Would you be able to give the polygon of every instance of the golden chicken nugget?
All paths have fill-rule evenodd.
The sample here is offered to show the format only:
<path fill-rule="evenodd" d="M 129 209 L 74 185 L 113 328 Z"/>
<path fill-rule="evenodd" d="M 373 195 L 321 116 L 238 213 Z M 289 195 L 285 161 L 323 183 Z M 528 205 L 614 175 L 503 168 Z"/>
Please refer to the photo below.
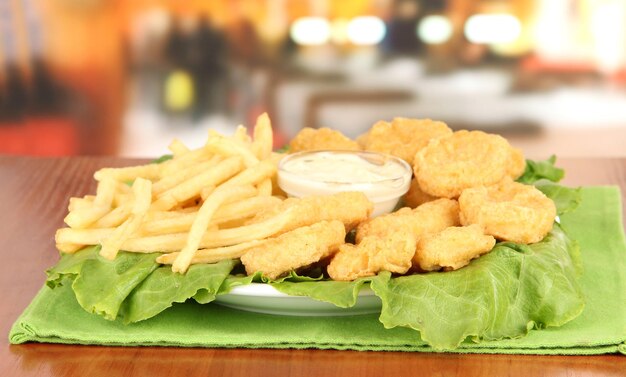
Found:
<path fill-rule="evenodd" d="M 307 127 L 302 129 L 290 143 L 290 147 L 289 152 L 292 153 L 304 151 L 325 150 L 359 150 L 361 149 L 357 143 L 345 136 L 341 132 L 327 128 L 323 128 L 315 129 Z"/>
<path fill-rule="evenodd" d="M 416 251 L 412 261 L 414 265 L 425 271 L 431 271 L 438 270 L 442 268 L 447 269 L 456 270 L 467 265 L 471 260 L 492 250 L 495 243 L 494 237 L 484 234 L 482 228 L 478 225 L 472 225 L 460 227 L 449 227 L 440 232 L 426 235 L 418 241 Z"/>
<path fill-rule="evenodd" d="M 383 238 L 390 234 L 400 231 L 411 233 L 417 240 L 425 234 L 438 232 L 448 227 L 460 224 L 459 215 L 459 206 L 457 201 L 444 198 L 435 200 L 424 204 L 414 209 L 406 207 L 392 213 L 374 218 L 363 222 L 357 227 L 356 238 L 357 243 L 361 242 L 365 237 L 372 236 Z"/>
<path fill-rule="evenodd" d="M 526 161 L 523 152 L 517 148 L 511 147 L 511 153 L 507 170 L 509 176 L 514 180 L 520 177 L 524 173 L 526 166 Z"/>
<path fill-rule="evenodd" d="M 417 180 L 413 177 L 408 191 L 403 198 L 405 205 L 411 208 L 415 208 L 423 204 L 437 199 L 437 198 L 422 191 Z"/>
<path fill-rule="evenodd" d="M 515 182 L 508 178 L 498 184 L 487 187 L 479 187 L 465 190 L 459 199 L 461 213 L 460 217 L 462 225 L 479 224 L 484 228 L 485 233 L 491 235 L 500 240 L 526 244 L 534 243 L 542 240 L 552 228 L 556 213 L 556 208 L 554 202 L 533 186 Z"/>
<path fill-rule="evenodd" d="M 374 151 L 393 155 L 403 159 L 408 163 L 412 165 L 416 153 L 428 145 L 429 141 L 433 139 L 451 135 L 452 131 L 445 123 L 428 119 L 420 119 L 394 118 L 392 122 L 380 121 L 373 125 L 369 131 L 365 134 L 360 136 L 357 140 L 363 149 L 370 151 Z"/>
<path fill-rule="evenodd" d="M 401 274 L 407 273 L 412 264 L 411 260 L 415 252 L 416 240 L 412 233 L 404 231 L 398 231 L 384 238 L 374 237 L 365 237 L 358 245 L 346 244 L 339 246 L 339 250 L 333 257 L 327 269 L 329 276 L 334 280 L 350 281 L 360 277 L 373 276 L 383 270 Z"/>
<path fill-rule="evenodd" d="M 293 270 L 309 265 L 329 256 L 336 251 L 339 246 L 345 242 L 345 228 L 342 222 L 334 220 L 318 222 L 310 226 L 301 227 L 274 238 L 269 239 L 250 249 L 241 257 L 241 261 L 245 267 L 247 274 L 251 275 L 259 271 L 265 276 L 271 279 L 275 279 Z"/>
<path fill-rule="evenodd" d="M 479 131 L 464 131 L 459 131 L 448 137 L 433 140 L 428 146 L 417 153 L 414 164 L 414 172 L 421 189 L 428 194 L 438 197 L 457 198 L 464 189 L 495 184 L 507 176 L 511 157 L 511 148 L 508 142 L 500 136 Z"/>

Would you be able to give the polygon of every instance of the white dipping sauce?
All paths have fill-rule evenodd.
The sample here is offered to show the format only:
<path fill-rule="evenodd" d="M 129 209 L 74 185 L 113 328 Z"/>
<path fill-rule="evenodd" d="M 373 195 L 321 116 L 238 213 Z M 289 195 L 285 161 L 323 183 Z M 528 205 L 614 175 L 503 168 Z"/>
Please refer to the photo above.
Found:
<path fill-rule="evenodd" d="M 316 151 L 312 152 L 302 152 L 289 155 L 280 162 L 278 174 L 278 185 L 290 196 L 297 197 L 313 195 L 328 195 L 344 191 L 361 191 L 374 203 L 373 217 L 393 210 L 400 197 L 408 191 L 412 174 L 412 169 L 406 162 L 393 156 L 372 152 L 348 151 Z"/>

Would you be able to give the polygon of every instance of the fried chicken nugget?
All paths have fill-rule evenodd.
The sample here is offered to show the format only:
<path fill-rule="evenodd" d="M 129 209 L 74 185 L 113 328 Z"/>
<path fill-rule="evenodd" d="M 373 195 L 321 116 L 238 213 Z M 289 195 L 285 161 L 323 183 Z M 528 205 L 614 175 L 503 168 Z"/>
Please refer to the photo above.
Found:
<path fill-rule="evenodd" d="M 290 143 L 290 147 L 289 152 L 292 153 L 303 151 L 324 150 L 359 150 L 361 149 L 357 142 L 354 141 L 345 136 L 341 132 L 327 128 L 323 128 L 315 129 L 307 127 L 302 129 Z"/>
<path fill-rule="evenodd" d="M 241 261 L 245 267 L 248 276 L 259 271 L 265 276 L 271 279 L 276 279 L 292 270 L 307 266 L 331 255 L 336 251 L 339 246 L 345 242 L 345 228 L 342 222 L 336 220 L 332 221 L 322 221 L 309 226 L 298 228 L 274 238 L 269 239 L 252 248 L 241 257 Z"/>
<path fill-rule="evenodd" d="M 500 240 L 526 244 L 534 243 L 542 240 L 552 228 L 556 213 L 556 208 L 554 202 L 533 186 L 515 182 L 508 178 L 498 184 L 487 187 L 479 187 L 465 190 L 459 199 L 461 213 L 460 217 L 462 225 L 479 224 L 484 228 L 485 233 L 491 235 Z"/>
<path fill-rule="evenodd" d="M 339 246 L 339 250 L 333 257 L 327 269 L 329 276 L 334 280 L 350 281 L 360 277 L 373 276 L 383 270 L 401 274 L 406 273 L 412 265 L 411 261 L 416 249 L 416 239 L 411 232 L 399 231 L 390 234 L 386 239 L 373 236 L 364 238 L 358 245 L 346 244 Z"/>
<path fill-rule="evenodd" d="M 425 234 L 438 232 L 448 227 L 460 224 L 459 215 L 459 206 L 458 201 L 444 198 L 435 200 L 424 204 L 414 209 L 406 207 L 390 214 L 384 215 L 365 221 L 358 225 L 355 239 L 357 243 L 369 236 L 384 238 L 389 234 L 400 231 L 411 233 L 418 239 Z"/>
<path fill-rule="evenodd" d="M 426 235 L 418 241 L 416 251 L 413 258 L 413 264 L 422 270 L 427 271 L 431 271 L 438 270 L 442 268 L 447 269 L 456 270 L 469 264 L 470 260 L 491 251 L 496 242 L 494 237 L 484 234 L 481 226 L 477 225 L 471 225 L 460 227 L 449 227 L 440 232 Z"/>
<path fill-rule="evenodd" d="M 380 121 L 373 125 L 369 131 L 365 134 L 360 136 L 357 141 L 364 150 L 380 152 L 390 154 L 401 158 L 411 165 L 417 152 L 428 145 L 429 141 L 433 139 L 451 135 L 452 131 L 445 123 L 428 119 L 420 119 L 394 118 L 392 122 Z"/>
<path fill-rule="evenodd" d="M 437 199 L 437 198 L 422 191 L 417 181 L 414 177 L 411 181 L 410 186 L 408 191 L 403 198 L 404 202 L 407 206 L 411 208 L 415 208 L 423 204 Z"/>
<path fill-rule="evenodd" d="M 322 221 L 338 220 L 343 222 L 348 232 L 362 222 L 368 219 L 373 210 L 373 203 L 361 192 L 342 192 L 331 195 L 317 196 L 311 196 L 299 198 L 289 198 L 273 208 L 267 210 L 259 213 L 250 223 L 257 223 L 263 221 L 288 211 L 292 214 L 291 218 L 278 234 Z"/>
<path fill-rule="evenodd" d="M 507 167 L 508 176 L 514 180 L 520 177 L 524 173 L 526 166 L 526 161 L 523 152 L 517 148 L 511 147 L 511 151 L 508 168 Z"/>
<path fill-rule="evenodd" d="M 463 190 L 472 187 L 492 185 L 502 180 L 509 173 L 511 154 L 511 148 L 508 142 L 499 135 L 489 134 L 479 131 L 471 131 L 461 130 L 448 137 L 432 140 L 427 147 L 416 154 L 414 165 L 414 172 L 421 189 L 428 194 L 438 197 L 457 198 Z"/>

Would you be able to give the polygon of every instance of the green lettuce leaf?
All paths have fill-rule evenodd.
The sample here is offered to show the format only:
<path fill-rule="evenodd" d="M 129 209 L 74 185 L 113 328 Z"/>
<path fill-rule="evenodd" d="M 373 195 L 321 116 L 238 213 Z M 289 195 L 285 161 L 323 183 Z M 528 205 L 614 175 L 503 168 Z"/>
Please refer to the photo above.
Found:
<path fill-rule="evenodd" d="M 111 321 L 116 318 L 122 304 L 130 293 L 141 283 L 159 266 L 155 261 L 157 253 L 146 254 L 119 252 L 116 258 L 112 261 L 102 258 L 99 254 L 100 246 L 85 248 L 72 255 L 64 255 L 59 263 L 48 271 L 48 286 L 57 286 L 64 277 L 72 280 L 72 288 L 79 304 L 88 312 L 98 314 Z"/>
<path fill-rule="evenodd" d="M 126 323 L 136 322 L 150 318 L 170 307 L 176 302 L 181 303 L 192 297 L 198 302 L 203 304 L 213 301 L 222 284 L 233 268 L 238 262 L 234 260 L 225 260 L 218 263 L 192 265 L 185 274 L 174 273 L 169 265 L 159 267 L 148 276 L 134 289 L 123 303 L 120 313 Z"/>
<path fill-rule="evenodd" d="M 546 179 L 553 182 L 559 182 L 564 176 L 564 170 L 555 166 L 556 156 L 552 155 L 550 158 L 544 161 L 540 161 L 526 160 L 526 166 L 525 171 L 522 176 L 516 180 L 521 183 L 532 184 L 541 179 Z"/>
<path fill-rule="evenodd" d="M 511 244 L 499 244 L 488 254 L 472 262 L 469 266 L 452 272 L 411 275 L 388 280 L 373 280 L 371 286 L 383 303 L 380 320 L 386 328 L 409 327 L 419 331 L 423 339 L 436 349 L 442 350 L 456 348 L 467 338 L 477 341 L 481 339 L 493 340 L 523 336 L 531 329 L 562 325 L 579 315 L 584 307 L 583 293 L 577 283 L 578 270 L 576 260 L 579 253 L 577 244 L 569 240 L 559 226 L 555 225 L 554 230 L 541 242 L 527 246 Z"/>
<path fill-rule="evenodd" d="M 582 199 L 580 187 L 574 188 L 563 186 L 546 179 L 537 180 L 533 185 L 538 189 L 544 193 L 547 197 L 553 200 L 556 206 L 558 215 L 561 215 L 565 213 L 570 212 L 577 208 Z"/>
<path fill-rule="evenodd" d="M 334 281 L 327 280 L 323 281 L 295 281 L 285 280 L 281 282 L 271 284 L 274 288 L 283 293 L 293 296 L 306 296 L 319 301 L 329 302 L 338 307 L 346 308 L 354 306 L 357 302 L 358 294 L 362 287 L 376 277 L 369 277 L 355 280 L 350 282 Z"/>

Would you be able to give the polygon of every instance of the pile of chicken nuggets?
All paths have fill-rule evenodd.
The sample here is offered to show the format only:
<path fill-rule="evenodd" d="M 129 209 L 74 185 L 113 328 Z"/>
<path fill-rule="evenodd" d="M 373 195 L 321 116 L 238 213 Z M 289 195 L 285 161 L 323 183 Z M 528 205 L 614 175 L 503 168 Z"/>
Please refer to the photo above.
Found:
<path fill-rule="evenodd" d="M 456 270 L 469 264 L 471 260 L 491 251 L 497 240 L 526 244 L 540 242 L 552 228 L 556 214 L 555 203 L 533 186 L 514 182 L 524 172 L 526 163 L 523 153 L 509 144 L 503 137 L 479 131 L 453 131 L 443 122 L 421 119 L 397 118 L 390 122 L 379 121 L 365 134 L 353 141 L 336 130 L 304 128 L 291 142 L 289 152 L 317 150 L 366 150 L 394 155 L 412 165 L 414 174 L 409 191 L 403 198 L 404 207 L 391 213 L 370 219 L 373 205 L 361 192 L 345 192 L 327 196 L 291 198 L 257 216 L 253 221 L 261 221 L 278 213 L 289 212 L 293 215 L 280 234 L 245 253 L 241 258 L 248 274 L 260 271 L 267 277 L 275 279 L 289 272 L 322 262 L 330 279 L 347 281 L 374 275 L 383 270 L 398 274 Z M 354 243 L 346 242 L 346 235 L 354 231 Z"/>

